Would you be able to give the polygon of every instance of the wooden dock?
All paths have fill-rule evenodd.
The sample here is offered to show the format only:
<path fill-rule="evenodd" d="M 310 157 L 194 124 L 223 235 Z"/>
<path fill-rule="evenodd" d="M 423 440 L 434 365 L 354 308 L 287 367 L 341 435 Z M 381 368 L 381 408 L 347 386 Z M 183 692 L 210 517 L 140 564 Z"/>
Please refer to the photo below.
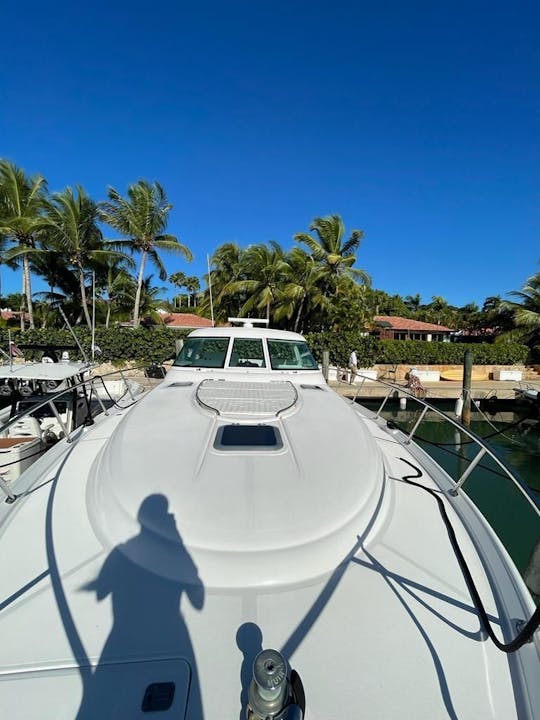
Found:
<path fill-rule="evenodd" d="M 500 381 L 489 380 L 472 382 L 471 393 L 473 399 L 484 399 L 490 397 L 496 397 L 501 400 L 510 399 L 515 399 L 514 388 L 519 387 L 519 383 L 515 381 Z M 383 398 L 388 393 L 389 387 L 381 384 L 376 381 L 366 381 L 362 385 L 358 383 L 351 385 L 347 383 L 331 381 L 329 385 L 339 394 L 345 397 L 351 398 L 355 396 L 359 398 Z M 425 381 L 421 384 L 426 390 L 426 399 L 456 399 L 462 396 L 462 387 L 461 382 L 444 381 L 432 382 Z M 399 389 L 407 390 L 402 384 L 395 387 L 399 396 L 406 397 L 405 392 L 401 393 Z M 538 386 L 540 392 L 540 383 L 530 383 Z"/>

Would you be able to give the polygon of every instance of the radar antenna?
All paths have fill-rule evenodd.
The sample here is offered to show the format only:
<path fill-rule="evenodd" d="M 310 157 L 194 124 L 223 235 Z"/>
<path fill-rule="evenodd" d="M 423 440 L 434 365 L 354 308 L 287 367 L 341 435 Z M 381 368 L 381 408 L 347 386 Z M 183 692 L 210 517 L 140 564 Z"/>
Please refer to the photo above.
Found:
<path fill-rule="evenodd" d="M 269 321 L 268 319 L 246 318 L 233 318 L 229 317 L 228 322 L 232 324 L 238 324 L 246 328 L 253 328 L 255 324 L 268 325 Z"/>

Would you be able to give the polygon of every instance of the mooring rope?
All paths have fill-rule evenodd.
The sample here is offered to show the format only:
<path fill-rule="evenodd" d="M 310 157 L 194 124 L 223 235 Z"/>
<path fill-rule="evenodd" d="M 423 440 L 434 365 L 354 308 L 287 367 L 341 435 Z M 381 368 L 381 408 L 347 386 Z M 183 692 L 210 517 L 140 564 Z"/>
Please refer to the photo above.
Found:
<path fill-rule="evenodd" d="M 540 623 L 540 606 L 537 607 L 531 618 L 527 621 L 513 640 L 507 643 L 501 642 L 495 634 L 466 561 L 461 550 L 444 504 L 439 494 L 432 489 L 412 480 L 423 476 L 422 470 L 404 458 L 398 458 L 408 465 L 415 471 L 416 475 L 402 475 L 402 481 L 425 491 L 435 498 L 442 518 L 447 530 L 450 541 L 467 585 L 473 602 L 478 612 L 482 624 L 487 634 L 499 650 L 506 653 L 514 652 L 531 640 Z"/>

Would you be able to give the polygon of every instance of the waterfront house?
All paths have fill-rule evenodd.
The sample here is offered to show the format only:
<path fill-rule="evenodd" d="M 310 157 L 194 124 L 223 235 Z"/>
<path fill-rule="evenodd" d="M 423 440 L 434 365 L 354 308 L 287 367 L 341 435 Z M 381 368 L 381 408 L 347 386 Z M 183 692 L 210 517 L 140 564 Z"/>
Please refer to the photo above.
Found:
<path fill-rule="evenodd" d="M 374 334 L 381 339 L 408 340 L 415 340 L 449 342 L 452 334 L 454 330 L 445 326 L 397 316 L 388 316 L 378 315 L 374 317 Z"/>

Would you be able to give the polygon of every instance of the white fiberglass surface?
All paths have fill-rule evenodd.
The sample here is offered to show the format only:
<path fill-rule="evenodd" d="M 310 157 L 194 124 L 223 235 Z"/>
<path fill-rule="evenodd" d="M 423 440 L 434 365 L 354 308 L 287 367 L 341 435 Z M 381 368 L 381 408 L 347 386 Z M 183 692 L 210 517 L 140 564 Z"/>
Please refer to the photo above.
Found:
<path fill-rule="evenodd" d="M 240 717 L 255 653 L 264 646 L 281 650 L 303 679 L 309 719 L 330 719 L 345 712 L 352 718 L 474 719 L 526 717 L 512 683 L 508 659 L 480 635 L 479 620 L 432 498 L 403 483 L 403 460 L 413 458 L 388 435 L 377 434 L 334 396 L 318 390 L 299 391 L 299 403 L 280 423 L 285 445 L 281 453 L 226 453 L 211 448 L 219 421 L 196 404 L 193 387 L 171 388 L 170 403 L 156 390 L 127 413 L 114 415 L 90 429 L 25 500 L 1 529 L 4 546 L 14 551 L 4 553 L 0 619 L 0 683 L 21 682 L 12 673 L 64 668 L 63 683 L 41 686 L 45 697 L 64 687 L 55 718 L 73 718 L 84 707 L 99 708 L 93 716 L 107 718 L 107 699 L 100 689 L 112 666 L 180 658 L 177 681 L 181 687 L 189 665 L 190 696 L 186 718 Z M 449 507 L 450 517 L 490 614 L 497 623 L 497 609 L 483 567 L 460 520 Z M 17 696 L 10 691 L 2 695 L 6 717 L 43 718 L 39 682 Z M 141 669 L 130 689 L 129 702 L 139 702 L 148 678 Z"/>
<path fill-rule="evenodd" d="M 221 449 L 216 441 L 223 425 L 232 422 L 200 407 L 195 398 L 196 387 L 187 385 L 154 392 L 140 402 L 120 426 L 93 466 L 88 487 L 89 511 L 95 530 L 105 543 L 112 544 L 136 530 L 138 509 L 146 496 L 157 491 L 167 496 L 172 511 L 182 526 L 186 541 L 194 548 L 194 557 L 209 583 L 244 585 L 262 583 L 272 567 L 276 570 L 275 583 L 297 577 L 300 570 L 310 577 L 322 573 L 339 561 L 351 525 L 368 524 L 375 507 L 383 477 L 381 458 L 353 412 L 329 391 L 301 391 L 299 401 L 277 419 L 264 420 L 279 432 L 280 448 Z M 358 425 L 354 444 L 349 441 L 350 423 Z M 280 561 L 290 549 L 296 559 L 289 564 Z M 159 443 L 159 451 L 151 452 L 150 437 Z M 129 454 L 115 450 L 120 447 L 131 447 Z M 163 553 L 159 563 L 167 564 L 167 553 Z M 160 532 L 165 538 L 170 536 L 166 526 Z M 256 415 L 256 422 L 264 422 Z"/>

